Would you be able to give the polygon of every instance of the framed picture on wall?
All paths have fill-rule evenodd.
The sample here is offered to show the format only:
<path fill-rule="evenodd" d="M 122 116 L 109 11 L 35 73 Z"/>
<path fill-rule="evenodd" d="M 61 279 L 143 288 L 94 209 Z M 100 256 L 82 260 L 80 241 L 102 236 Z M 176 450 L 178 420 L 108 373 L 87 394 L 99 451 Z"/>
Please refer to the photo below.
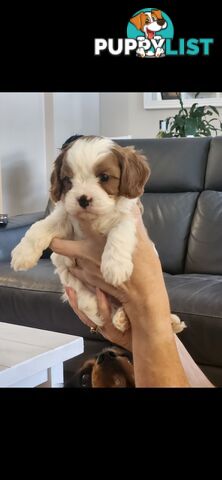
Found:
<path fill-rule="evenodd" d="M 178 92 L 161 92 L 161 99 L 164 100 L 177 100 L 178 98 Z"/>
<path fill-rule="evenodd" d="M 168 109 L 172 108 L 177 109 L 181 106 L 180 105 L 178 96 L 179 92 L 144 92 L 144 109 Z M 222 106 L 222 92 L 180 92 L 184 103 L 184 106 L 189 108 L 193 103 L 197 103 L 200 106 L 209 105 L 218 106 Z"/>

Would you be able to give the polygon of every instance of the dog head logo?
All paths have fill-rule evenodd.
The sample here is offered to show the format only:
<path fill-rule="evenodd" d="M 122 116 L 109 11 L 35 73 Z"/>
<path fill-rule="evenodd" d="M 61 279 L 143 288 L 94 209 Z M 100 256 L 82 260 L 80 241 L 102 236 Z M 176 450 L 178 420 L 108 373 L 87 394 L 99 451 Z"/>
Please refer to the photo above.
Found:
<path fill-rule="evenodd" d="M 172 22 L 166 14 L 160 10 L 148 8 L 139 11 L 131 17 L 127 27 L 127 37 L 135 39 L 138 41 L 138 47 L 136 51 L 136 56 L 144 58 L 155 58 L 165 56 L 165 42 L 167 38 L 172 39 L 174 34 L 174 30 Z"/>

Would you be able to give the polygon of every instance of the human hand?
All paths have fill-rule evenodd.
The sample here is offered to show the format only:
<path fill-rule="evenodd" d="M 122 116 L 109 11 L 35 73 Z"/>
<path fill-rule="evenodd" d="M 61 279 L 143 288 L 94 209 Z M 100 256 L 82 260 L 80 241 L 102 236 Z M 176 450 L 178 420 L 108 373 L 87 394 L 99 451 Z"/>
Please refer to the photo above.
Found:
<path fill-rule="evenodd" d="M 140 215 L 139 209 L 137 206 L 134 211 L 137 221 L 137 243 L 133 257 L 134 268 L 130 279 L 118 287 L 114 287 L 106 283 L 102 276 L 100 269 L 101 258 L 106 241 L 105 237 L 94 232 L 89 231 L 89 224 L 82 222 L 81 229 L 86 232 L 87 239 L 79 241 L 62 240 L 55 238 L 50 245 L 51 249 L 57 253 L 73 258 L 77 259 L 77 265 L 70 270 L 73 275 L 78 278 L 85 284 L 95 288 L 96 287 L 117 300 L 122 304 L 132 326 L 136 323 L 137 328 L 141 319 L 146 319 L 146 324 L 149 318 L 156 319 L 164 319 L 165 325 L 168 318 L 168 325 L 171 329 L 170 318 L 170 311 L 169 302 L 163 278 L 161 265 L 153 244 L 148 236 Z M 152 311 L 152 315 L 148 314 Z"/>
<path fill-rule="evenodd" d="M 122 304 L 130 322 L 131 326 L 130 330 L 123 333 L 116 330 L 111 321 L 110 311 L 105 313 L 105 325 L 101 333 L 110 340 L 133 352 L 134 363 L 135 383 L 137 387 L 176 386 L 189 386 L 188 382 L 178 354 L 171 324 L 169 301 L 163 277 L 161 265 L 153 244 L 150 240 L 144 227 L 139 213 L 137 213 L 137 243 L 133 257 L 134 268 L 130 280 L 117 287 L 110 286 L 104 281 L 100 269 L 100 262 L 106 240 L 102 235 L 91 234 L 86 240 L 78 241 L 73 241 L 54 239 L 50 246 L 56 253 L 77 259 L 77 266 L 70 270 L 73 274 L 91 288 L 100 289 Z M 71 305 L 82 320 L 87 326 L 92 326 L 91 322 L 76 309 L 76 302 L 73 298 Z M 100 301 L 105 295 L 100 291 Z M 97 298 L 99 302 L 97 289 Z"/>
<path fill-rule="evenodd" d="M 131 328 L 127 329 L 125 332 L 121 332 L 115 328 L 112 322 L 111 313 L 111 309 L 110 304 L 105 294 L 101 290 L 97 288 L 96 293 L 98 305 L 99 314 L 103 319 L 104 323 L 102 327 L 97 327 L 96 331 L 102 334 L 101 335 L 112 343 L 116 344 L 120 346 L 129 351 L 132 351 L 132 347 Z M 76 314 L 84 324 L 90 328 L 95 328 L 95 324 L 82 312 L 78 308 L 77 303 L 77 299 L 75 291 L 71 287 L 66 287 L 65 290 L 68 297 L 69 303 L 72 308 Z"/>

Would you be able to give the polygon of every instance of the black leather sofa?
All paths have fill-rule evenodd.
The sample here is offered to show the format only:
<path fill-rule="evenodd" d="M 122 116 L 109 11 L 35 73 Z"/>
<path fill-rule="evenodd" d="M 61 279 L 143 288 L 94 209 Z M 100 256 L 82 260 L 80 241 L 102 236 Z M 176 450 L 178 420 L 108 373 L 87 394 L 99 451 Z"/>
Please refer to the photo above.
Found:
<path fill-rule="evenodd" d="M 141 149 L 147 154 L 152 172 L 142 200 L 144 207 L 144 221 L 160 255 L 172 311 L 178 314 L 186 323 L 188 328 L 180 334 L 180 338 L 192 356 L 213 383 L 222 386 L 222 137 L 216 138 L 146 139 L 120 140 L 118 144 L 125 145 L 132 144 Z M 82 324 L 67 304 L 63 304 L 60 299 L 61 288 L 58 278 L 53 273 L 53 269 L 47 251 L 36 267 L 32 271 L 16 273 L 9 268 L 10 252 L 33 222 L 44 217 L 45 212 L 37 214 L 16 216 L 10 219 L 8 225 L 0 229 L 0 321 L 8 322 L 83 336 L 85 340 L 85 354 L 72 361 L 66 363 L 66 377 L 75 370 L 85 357 L 100 350 L 107 343 L 98 335 L 92 335 L 87 327 Z"/>

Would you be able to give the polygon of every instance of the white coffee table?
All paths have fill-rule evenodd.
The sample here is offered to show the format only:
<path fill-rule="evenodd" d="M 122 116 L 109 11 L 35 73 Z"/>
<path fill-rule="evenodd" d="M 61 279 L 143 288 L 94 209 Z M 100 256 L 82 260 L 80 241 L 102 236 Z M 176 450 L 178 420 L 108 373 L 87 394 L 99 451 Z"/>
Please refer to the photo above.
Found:
<path fill-rule="evenodd" d="M 63 362 L 84 352 L 83 342 L 83 338 L 75 336 L 21 326 L 0 322 L 0 387 L 34 387 L 38 386 L 51 387 L 63 387 Z"/>

